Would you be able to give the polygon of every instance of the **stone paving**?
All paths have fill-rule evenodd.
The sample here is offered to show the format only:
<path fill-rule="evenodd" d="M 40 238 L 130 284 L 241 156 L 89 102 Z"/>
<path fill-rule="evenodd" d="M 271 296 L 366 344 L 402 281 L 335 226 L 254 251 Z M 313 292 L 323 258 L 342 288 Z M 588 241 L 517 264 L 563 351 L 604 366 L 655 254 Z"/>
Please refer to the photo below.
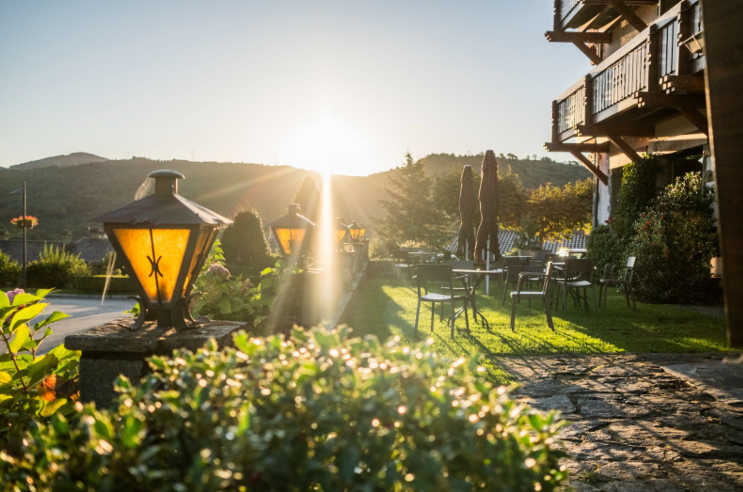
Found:
<path fill-rule="evenodd" d="M 743 491 L 743 358 L 727 355 L 639 354 L 634 355 L 557 356 L 553 357 L 505 357 L 500 360 L 502 366 L 514 375 L 522 385 L 515 396 L 533 407 L 542 410 L 557 409 L 571 424 L 561 433 L 568 456 L 562 460 L 571 473 L 570 487 L 579 492 L 612 492 Z"/>

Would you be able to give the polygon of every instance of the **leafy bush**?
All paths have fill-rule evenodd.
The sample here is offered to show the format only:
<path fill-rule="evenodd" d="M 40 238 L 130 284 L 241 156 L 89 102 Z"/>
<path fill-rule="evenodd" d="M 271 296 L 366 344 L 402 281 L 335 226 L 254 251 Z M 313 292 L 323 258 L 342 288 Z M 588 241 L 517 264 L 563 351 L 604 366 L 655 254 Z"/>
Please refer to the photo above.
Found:
<path fill-rule="evenodd" d="M 225 229 L 221 241 L 221 245 L 228 269 L 235 274 L 250 275 L 255 275 L 276 263 L 277 258 L 271 254 L 264 232 L 261 218 L 255 210 L 247 210 L 239 213 L 235 216 L 234 223 Z"/>
<path fill-rule="evenodd" d="M 222 265 L 215 263 L 199 276 L 195 283 L 195 290 L 200 293 L 192 303 L 192 313 L 197 316 L 205 316 L 215 320 L 226 320 L 246 322 L 255 328 L 267 317 L 271 298 L 270 294 L 265 292 L 272 280 L 266 279 L 264 287 L 251 285 L 250 279 L 243 280 L 242 276 L 232 277 L 229 271 Z M 272 273 L 273 269 L 268 269 L 264 273 L 268 276 Z"/>
<path fill-rule="evenodd" d="M 623 167 L 622 183 L 617 198 L 616 210 L 613 215 L 614 227 L 623 238 L 625 246 L 634 229 L 634 223 L 656 198 L 661 190 L 658 185 L 658 175 L 664 169 L 661 163 L 655 156 L 644 156 L 639 160 Z"/>
<path fill-rule="evenodd" d="M 29 285 L 36 287 L 45 287 L 64 288 L 70 286 L 75 276 L 89 275 L 89 269 L 86 263 L 79 256 L 49 245 L 45 245 L 39 259 L 28 264 L 27 271 L 27 280 Z"/>
<path fill-rule="evenodd" d="M 30 326 L 30 322 L 39 316 L 48 303 L 41 302 L 49 291 L 39 290 L 36 295 L 25 293 L 20 289 L 7 294 L 0 290 L 0 334 L 6 353 L 0 355 L 0 449 L 6 449 L 11 452 L 19 450 L 21 437 L 32 421 L 44 420 L 58 411 L 67 414 L 74 411 L 70 397 L 76 393 L 79 354 L 59 346 L 45 355 L 36 355 L 41 344 L 51 333 L 50 325 L 69 316 L 60 312 L 56 312 Z"/>
<path fill-rule="evenodd" d="M 73 279 L 72 284 L 74 288 L 81 291 L 102 294 L 107 281 L 108 281 L 107 294 L 132 294 L 136 293 L 136 289 L 133 283 L 128 276 L 122 275 L 112 275 L 110 278 L 105 275 L 97 275 L 93 276 L 80 276 Z"/>
<path fill-rule="evenodd" d="M 0 251 L 0 287 L 13 287 L 18 285 L 18 281 L 22 273 L 22 267 L 14 260 L 9 256 Z"/>
<path fill-rule="evenodd" d="M 335 332 L 294 333 L 292 338 L 249 339 L 245 332 L 235 335 L 235 349 L 218 350 L 213 342 L 195 353 L 180 350 L 173 358 L 155 357 L 149 361 L 153 371 L 136 389 L 124 378 L 119 379 L 120 402 L 116 411 L 98 410 L 86 404 L 81 420 L 72 422 L 60 415 L 30 431 L 22 457 L 15 459 L 0 453 L 0 479 L 4 483 L 33 483 L 37 489 L 133 490 L 378 491 L 468 491 L 472 490 L 553 491 L 565 480 L 565 473 L 557 464 L 562 452 L 554 450 L 554 436 L 561 424 L 552 412 L 544 416 L 510 399 L 506 388 L 496 388 L 472 374 L 478 361 L 459 359 L 451 365 L 446 376 L 436 377 L 440 362 L 430 348 L 407 349 L 394 340 L 382 346 L 375 338 L 347 339 L 348 328 Z"/>
<path fill-rule="evenodd" d="M 709 291 L 710 277 L 710 260 L 719 254 L 717 233 L 712 207 L 714 200 L 714 192 L 705 186 L 700 173 L 688 173 L 667 188 L 635 224 L 634 235 L 628 249 L 630 254 L 637 257 L 636 270 L 636 290 L 640 298 L 652 302 L 688 302 L 703 301 Z"/>
<path fill-rule="evenodd" d="M 612 229 L 609 225 L 600 225 L 592 230 L 586 241 L 587 251 L 587 256 L 594 260 L 599 273 L 603 273 L 605 265 L 625 265 L 627 260 L 626 249 L 626 241 L 623 241 Z"/>

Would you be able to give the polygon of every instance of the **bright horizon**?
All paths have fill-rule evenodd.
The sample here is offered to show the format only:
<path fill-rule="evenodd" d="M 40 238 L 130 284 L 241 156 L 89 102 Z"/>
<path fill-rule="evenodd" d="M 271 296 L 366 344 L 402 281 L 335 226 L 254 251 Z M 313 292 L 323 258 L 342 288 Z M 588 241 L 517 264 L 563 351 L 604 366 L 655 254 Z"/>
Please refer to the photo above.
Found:
<path fill-rule="evenodd" d="M 308 2 L 134 2 L 112 5 L 88 1 L 3 3 L 0 7 L 0 60 L 5 72 L 0 82 L 0 167 L 75 152 L 87 152 L 111 159 L 123 159 L 133 155 L 163 160 L 226 161 L 289 166 L 339 174 L 366 175 L 397 167 L 408 150 L 417 158 L 433 153 L 477 154 L 491 148 L 497 153 L 545 156 L 542 143 L 550 138 L 550 102 L 591 68 L 575 47 L 547 43 L 542 33 L 551 28 L 553 3 L 549 0 L 522 0 L 518 2 L 397 2 L 351 3 L 334 1 Z M 567 156 L 552 154 L 559 161 Z"/>

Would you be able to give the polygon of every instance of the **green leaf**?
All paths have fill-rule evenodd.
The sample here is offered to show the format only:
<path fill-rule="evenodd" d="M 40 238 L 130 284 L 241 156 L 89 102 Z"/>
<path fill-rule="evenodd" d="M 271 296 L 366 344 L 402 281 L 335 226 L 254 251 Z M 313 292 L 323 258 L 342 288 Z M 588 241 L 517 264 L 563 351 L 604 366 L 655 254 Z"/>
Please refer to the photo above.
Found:
<path fill-rule="evenodd" d="M 64 361 L 68 359 L 75 358 L 79 356 L 80 352 L 67 349 L 64 345 L 59 345 L 50 351 L 49 354 L 53 355 L 60 361 Z"/>
<path fill-rule="evenodd" d="M 70 317 L 68 314 L 57 311 L 54 311 L 50 316 L 38 323 L 34 325 L 35 332 L 46 326 L 50 324 Z"/>
<path fill-rule="evenodd" d="M 2 291 L 0 291 L 0 308 L 3 308 L 10 307 L 10 301 L 8 297 L 6 292 Z"/>
<path fill-rule="evenodd" d="M 46 402 L 41 408 L 40 415 L 44 417 L 48 417 L 52 415 L 61 407 L 67 402 L 67 398 L 58 398 L 50 402 Z"/>
<path fill-rule="evenodd" d="M 16 312 L 12 319 L 11 324 L 11 330 L 16 330 L 14 329 L 22 324 L 27 323 L 33 319 L 41 313 L 45 307 L 49 305 L 48 303 L 35 303 Z"/>
<path fill-rule="evenodd" d="M 56 368 L 59 362 L 57 358 L 53 354 L 49 353 L 36 359 L 32 364 L 28 366 L 26 373 L 29 379 L 28 386 L 34 386 L 44 380 L 47 376 L 51 375 Z"/>
<path fill-rule="evenodd" d="M 219 311 L 224 314 L 231 314 L 232 312 L 232 308 L 230 300 L 226 299 L 223 299 L 218 305 Z"/>
<path fill-rule="evenodd" d="M 15 307 L 32 303 L 42 299 L 32 294 L 26 293 L 20 293 L 15 296 L 12 303 L 12 306 Z"/>
<path fill-rule="evenodd" d="M 9 346 L 11 352 L 16 353 L 18 352 L 30 337 L 30 330 L 27 325 L 23 324 L 13 332 L 13 339 L 10 341 Z"/>
<path fill-rule="evenodd" d="M 44 298 L 51 292 L 55 289 L 53 288 L 49 289 L 38 289 L 36 293 L 36 296 L 43 299 Z"/>
<path fill-rule="evenodd" d="M 12 381 L 12 377 L 8 373 L 0 371 L 0 385 L 8 383 Z"/>

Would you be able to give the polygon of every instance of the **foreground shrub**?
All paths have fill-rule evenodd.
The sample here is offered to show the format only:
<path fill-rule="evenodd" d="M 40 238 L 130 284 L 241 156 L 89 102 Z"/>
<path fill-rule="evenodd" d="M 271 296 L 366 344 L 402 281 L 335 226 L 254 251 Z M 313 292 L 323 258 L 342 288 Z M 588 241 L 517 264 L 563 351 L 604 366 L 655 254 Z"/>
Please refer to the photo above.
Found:
<path fill-rule="evenodd" d="M 703 301 L 710 292 L 710 263 L 712 258 L 719 255 L 717 230 L 712 209 L 714 192 L 705 186 L 700 173 L 688 173 L 667 188 L 635 224 L 635 233 L 628 249 L 629 253 L 637 257 L 635 287 L 639 297 L 650 302 L 690 302 Z"/>
<path fill-rule="evenodd" d="M 48 303 L 41 302 L 49 291 L 40 291 L 34 296 L 19 289 L 6 294 L 0 290 L 0 338 L 5 352 L 0 357 L 0 448 L 12 453 L 19 448 L 21 439 L 32 421 L 44 421 L 56 412 L 69 413 L 74 411 L 71 398 L 77 391 L 76 386 L 78 371 L 79 353 L 70 351 L 61 346 L 44 355 L 36 356 L 41 344 L 52 332 L 49 325 L 68 317 L 65 313 L 55 312 L 41 320 L 40 315 Z"/>
<path fill-rule="evenodd" d="M 39 259 L 28 264 L 27 271 L 28 284 L 35 287 L 54 288 L 65 288 L 71 285 L 75 276 L 83 276 L 89 274 L 89 269 L 86 263 L 79 256 L 52 246 L 45 245 Z"/>
<path fill-rule="evenodd" d="M 97 411 L 92 405 L 81 408 L 82 418 L 74 423 L 61 415 L 31 431 L 22 459 L 0 454 L 1 484 L 32 484 L 38 490 L 176 490 L 335 491 L 466 491 L 475 490 L 552 491 L 566 478 L 556 462 L 562 453 L 553 450 L 553 438 L 560 424 L 554 413 L 543 416 L 511 400 L 505 388 L 496 388 L 472 374 L 477 361 L 456 360 L 445 376 L 435 376 L 440 362 L 428 346 L 419 350 L 404 348 L 394 340 L 383 346 L 375 338 L 347 339 L 348 329 L 335 332 L 294 333 L 291 342 L 279 337 L 252 340 L 243 332 L 234 337 L 235 348 L 219 352 L 213 343 L 195 353 L 180 350 L 173 358 L 155 357 L 149 361 L 154 372 L 136 389 L 124 378 L 119 381 L 120 400 L 115 411 Z"/>

